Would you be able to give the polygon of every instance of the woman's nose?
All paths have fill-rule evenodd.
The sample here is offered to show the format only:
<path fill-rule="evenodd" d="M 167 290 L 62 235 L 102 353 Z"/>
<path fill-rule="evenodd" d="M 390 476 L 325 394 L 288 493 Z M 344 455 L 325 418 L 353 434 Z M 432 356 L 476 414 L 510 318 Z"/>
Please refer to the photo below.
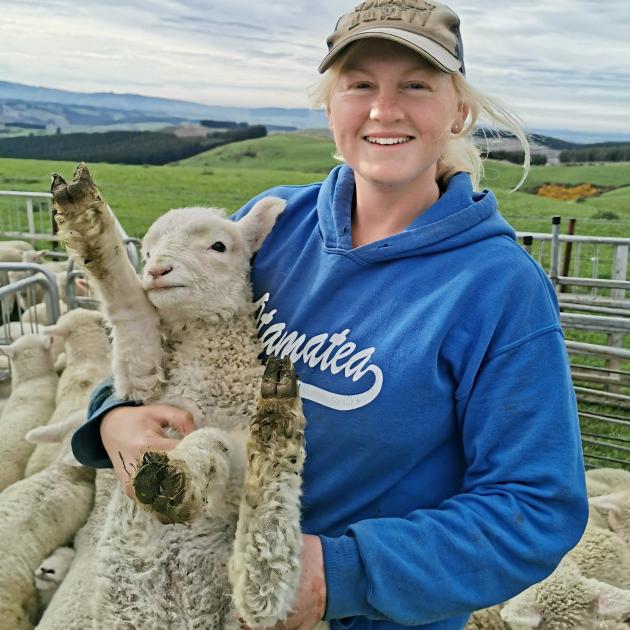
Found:
<path fill-rule="evenodd" d="M 375 97 L 370 110 L 370 119 L 381 122 L 395 122 L 400 120 L 405 116 L 398 100 L 397 95 L 382 93 L 378 93 Z"/>

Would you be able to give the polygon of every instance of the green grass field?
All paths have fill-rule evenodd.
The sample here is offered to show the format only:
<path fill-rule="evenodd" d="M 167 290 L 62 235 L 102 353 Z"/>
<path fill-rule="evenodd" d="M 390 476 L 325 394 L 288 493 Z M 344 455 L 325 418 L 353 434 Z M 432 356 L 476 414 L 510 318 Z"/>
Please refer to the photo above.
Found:
<path fill-rule="evenodd" d="M 232 213 L 255 194 L 279 184 L 304 184 L 321 180 L 337 162 L 333 159 L 334 146 L 328 139 L 303 133 L 274 136 L 227 145 L 171 165 L 150 167 L 106 164 L 92 164 L 90 168 L 103 193 L 130 235 L 141 236 L 153 220 L 170 208 L 195 205 L 210 205 L 222 207 Z M 552 215 L 563 217 L 563 232 L 570 217 L 577 218 L 577 234 L 630 237 L 630 164 L 533 167 L 521 191 L 510 192 L 521 177 L 521 168 L 508 163 L 487 161 L 482 185 L 493 190 L 498 198 L 501 211 L 518 231 L 550 232 Z M 56 172 L 70 178 L 75 163 L 9 159 L 0 159 L 0 190 L 48 191 L 51 173 Z M 568 202 L 544 198 L 528 193 L 544 183 L 580 184 L 585 182 L 616 189 L 583 202 Z M 613 436 L 628 436 L 628 430 L 586 421 L 584 428 L 590 431 Z M 568 330 L 567 338 L 596 343 L 606 343 L 606 335 Z M 593 251 L 584 249 L 580 257 L 586 263 L 580 275 L 590 275 L 589 267 Z M 603 212 L 614 212 L 619 220 L 603 220 L 595 218 Z M 595 365 L 602 364 L 597 359 L 579 359 L 575 362 Z M 611 264 L 602 261 L 600 276 L 605 277 Z M 590 453 L 602 452 L 598 448 L 589 446 L 585 450 Z M 626 336 L 624 346 L 630 348 L 630 336 Z M 630 468 L 630 454 L 624 457 Z"/>

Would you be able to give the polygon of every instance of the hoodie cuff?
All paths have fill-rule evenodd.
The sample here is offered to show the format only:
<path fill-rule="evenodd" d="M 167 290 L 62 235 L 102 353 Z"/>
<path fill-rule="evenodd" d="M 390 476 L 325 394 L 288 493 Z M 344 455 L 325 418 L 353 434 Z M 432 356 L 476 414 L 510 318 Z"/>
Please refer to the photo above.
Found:
<path fill-rule="evenodd" d="M 320 535 L 323 551 L 324 565 L 327 593 L 327 601 L 324 619 L 329 620 L 358 616 L 370 616 L 375 612 L 367 601 L 368 583 L 363 568 L 356 541 L 353 537 L 347 535 L 337 538 L 333 538 Z"/>
<path fill-rule="evenodd" d="M 88 409 L 89 415 L 86 422 L 76 430 L 72 437 L 71 444 L 72 451 L 77 460 L 83 465 L 94 468 L 112 468 L 112 464 L 102 442 L 100 431 L 101 422 L 105 415 L 113 409 L 123 406 L 139 406 L 143 403 L 136 401 L 122 401 L 112 394 L 98 401 L 98 394 L 106 390 L 102 384 L 94 395 L 95 400 L 90 401 Z M 94 408 L 95 401 L 99 406 Z"/>

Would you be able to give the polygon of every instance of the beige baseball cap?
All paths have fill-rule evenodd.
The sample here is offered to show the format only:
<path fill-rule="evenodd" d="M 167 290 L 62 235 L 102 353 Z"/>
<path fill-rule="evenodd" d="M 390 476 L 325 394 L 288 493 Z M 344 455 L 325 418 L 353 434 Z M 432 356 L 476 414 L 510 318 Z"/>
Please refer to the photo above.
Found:
<path fill-rule="evenodd" d="M 447 73 L 465 72 L 459 17 L 446 5 L 424 0 L 367 0 L 340 18 L 334 31 L 327 39 L 328 53 L 318 68 L 320 73 L 325 72 L 337 57 L 347 46 L 356 41 L 369 38 L 379 38 L 393 41 L 410 48 L 424 57 L 439 69 Z"/>

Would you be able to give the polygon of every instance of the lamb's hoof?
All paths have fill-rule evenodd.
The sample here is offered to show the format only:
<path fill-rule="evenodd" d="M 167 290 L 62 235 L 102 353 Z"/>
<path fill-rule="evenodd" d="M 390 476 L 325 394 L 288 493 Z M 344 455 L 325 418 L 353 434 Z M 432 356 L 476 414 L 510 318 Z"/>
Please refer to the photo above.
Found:
<path fill-rule="evenodd" d="M 69 184 L 58 174 L 53 174 L 51 185 L 51 192 L 53 196 L 53 200 L 62 207 L 72 204 L 80 203 L 91 198 L 100 198 L 92 177 L 86 165 L 82 162 L 75 170 L 72 180 Z"/>
<path fill-rule="evenodd" d="M 168 524 L 175 523 L 185 523 L 189 521 L 191 516 L 189 507 L 185 504 L 184 499 L 186 495 L 187 481 L 186 473 L 178 467 L 176 462 L 171 462 L 165 452 L 147 452 L 143 456 L 133 479 L 134 490 L 138 501 L 150 508 L 161 522 Z"/>
<path fill-rule="evenodd" d="M 261 397 L 264 399 L 277 398 L 295 398 L 297 395 L 297 377 L 290 359 L 287 357 L 280 359 L 274 356 L 270 356 L 267 361 L 261 384 Z"/>

